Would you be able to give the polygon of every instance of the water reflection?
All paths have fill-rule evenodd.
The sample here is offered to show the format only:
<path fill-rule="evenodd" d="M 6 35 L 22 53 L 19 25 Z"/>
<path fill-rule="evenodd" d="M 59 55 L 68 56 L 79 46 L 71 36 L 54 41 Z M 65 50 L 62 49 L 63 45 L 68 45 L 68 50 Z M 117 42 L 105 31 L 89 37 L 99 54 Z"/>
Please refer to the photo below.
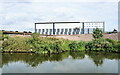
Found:
<path fill-rule="evenodd" d="M 2 69 L 0 67 L 0 75 L 2 74 Z"/>
<path fill-rule="evenodd" d="M 1 70 L 2 66 L 2 54 L 0 52 L 0 75 L 2 74 L 2 68 Z"/>
<path fill-rule="evenodd" d="M 8 54 L 3 54 L 2 60 L 2 64 L 5 65 L 3 64 L 8 65 L 8 63 L 13 62 L 22 61 L 26 63 L 27 63 L 33 67 L 35 67 L 39 65 L 37 64 L 42 64 L 44 62 L 49 60 L 50 61 L 61 61 L 63 59 L 68 57 L 70 55 L 68 53 L 58 54 L 54 54 L 50 55 L 46 54 L 30 54 L 22 53 L 24 54 L 17 53 L 19 54 L 15 53 L 17 54 L 10 54 L 6 53 Z"/>
<path fill-rule="evenodd" d="M 112 59 L 110 60 L 116 59 L 120 59 L 119 54 L 117 53 L 113 53 L 99 52 L 87 52 L 86 55 L 88 55 L 93 61 L 96 65 L 97 66 L 102 66 L 104 58 L 105 59 Z"/>
<path fill-rule="evenodd" d="M 8 65 L 8 63 L 21 61 L 28 64 L 33 67 L 35 67 L 39 65 L 40 64 L 41 64 L 46 61 L 51 61 L 49 62 L 56 61 L 63 61 L 61 60 L 69 58 L 70 55 L 72 58 L 73 59 L 77 59 L 81 60 L 85 58 L 85 54 L 86 55 L 93 60 L 94 64 L 97 66 L 99 66 L 103 64 L 104 59 L 111 59 L 109 60 L 115 59 L 119 59 L 118 55 L 120 54 L 114 53 L 110 53 L 96 52 L 85 52 L 87 53 L 81 52 L 64 52 L 66 53 L 54 54 L 49 55 L 47 54 L 33 54 L 21 53 L 23 54 L 18 53 L 12 54 L 6 53 L 2 54 L 2 66 L 4 65 Z"/>
<path fill-rule="evenodd" d="M 70 52 L 69 55 L 70 53 L 70 57 L 71 55 L 73 59 L 84 59 L 85 57 L 85 53 L 83 52 Z"/>

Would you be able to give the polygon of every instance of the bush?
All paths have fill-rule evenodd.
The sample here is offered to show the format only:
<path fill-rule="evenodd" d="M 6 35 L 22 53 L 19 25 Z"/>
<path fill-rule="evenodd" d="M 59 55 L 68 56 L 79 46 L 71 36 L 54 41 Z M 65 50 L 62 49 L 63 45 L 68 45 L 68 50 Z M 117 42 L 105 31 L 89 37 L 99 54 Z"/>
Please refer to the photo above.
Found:
<path fill-rule="evenodd" d="M 76 41 L 72 42 L 70 45 L 69 43 L 70 50 L 75 51 L 81 51 L 85 50 L 85 47 L 86 43 L 84 42 L 77 42 Z"/>
<path fill-rule="evenodd" d="M 95 39 L 89 42 L 77 41 L 71 41 L 63 39 L 49 38 L 42 37 L 38 34 L 36 33 L 34 33 L 30 36 L 32 37 L 9 37 L 4 35 L 4 39 L 5 38 L 9 39 L 5 41 L 4 40 L 2 46 L 2 50 L 10 50 L 8 51 L 12 50 L 14 51 L 21 50 L 25 50 L 26 52 L 32 50 L 37 53 L 50 53 L 54 52 L 55 53 L 59 53 L 66 50 L 77 51 L 86 51 L 84 50 L 88 51 L 86 50 L 91 51 L 99 51 L 114 52 L 119 52 L 118 49 L 120 49 L 120 42 L 114 40 L 108 39 Z"/>
<path fill-rule="evenodd" d="M 101 30 L 98 28 L 97 28 L 93 31 L 93 35 L 94 39 L 99 39 L 103 37 L 103 34 L 102 30 Z"/>
<path fill-rule="evenodd" d="M 25 42 L 26 38 L 20 37 L 10 37 L 12 38 L 8 38 L 8 40 L 3 42 L 2 47 L 3 50 L 9 50 L 7 51 L 14 50 L 12 51 L 22 50 L 26 50 L 27 51 L 31 49 L 29 48 L 31 48 L 29 44 Z"/>
<path fill-rule="evenodd" d="M 120 48 L 120 42 L 118 41 L 106 38 L 105 40 L 112 44 L 113 48 L 112 47 L 112 51 L 116 52 L 120 52 L 119 50 Z"/>
<path fill-rule="evenodd" d="M 82 42 L 78 42 L 78 50 L 81 51 L 85 50 L 85 46 L 87 43 L 88 42 L 84 42 L 80 41 Z"/>
<path fill-rule="evenodd" d="M 98 40 L 93 40 L 90 42 L 85 46 L 86 50 L 95 51 L 100 51 L 113 52 L 118 52 L 118 47 L 120 46 L 119 43 L 112 42 L 114 41 L 113 39 L 111 43 L 110 39 L 108 42 L 107 40 L 109 39 L 105 40 L 107 39 L 96 39 Z"/>
<path fill-rule="evenodd" d="M 77 45 L 78 45 L 77 42 L 73 41 L 75 42 L 71 42 L 73 43 L 69 44 L 70 50 L 74 51 L 78 50 Z"/>
<path fill-rule="evenodd" d="M 118 43 L 118 41 L 106 38 L 105 40 L 113 44 L 114 45 Z"/>
<path fill-rule="evenodd" d="M 27 41 L 32 44 L 37 54 L 38 53 L 52 53 L 53 52 L 58 53 L 62 51 L 63 49 L 61 46 L 62 41 L 54 38 L 46 38 L 40 37 L 40 35 L 36 33 L 33 33 L 33 34 L 31 38 L 33 39 Z"/>
<path fill-rule="evenodd" d="M 70 49 L 69 45 L 72 41 L 61 39 L 61 46 L 63 51 L 67 50 L 71 50 Z"/>
<path fill-rule="evenodd" d="M 113 51 L 116 52 L 120 52 L 120 43 L 118 43 L 114 45 L 113 48 L 114 48 Z"/>
<path fill-rule="evenodd" d="M 10 37 L 7 35 L 3 35 L 2 33 L 2 40 L 7 39 Z"/>

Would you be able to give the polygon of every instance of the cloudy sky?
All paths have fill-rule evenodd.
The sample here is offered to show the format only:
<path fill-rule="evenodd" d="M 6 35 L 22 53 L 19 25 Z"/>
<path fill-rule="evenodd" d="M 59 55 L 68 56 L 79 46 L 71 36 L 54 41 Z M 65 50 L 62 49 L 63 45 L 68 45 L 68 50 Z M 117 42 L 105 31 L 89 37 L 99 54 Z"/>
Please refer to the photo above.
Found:
<path fill-rule="evenodd" d="M 105 30 L 107 31 L 111 31 L 114 29 L 118 29 L 118 0 L 0 0 L 0 29 L 3 30 L 21 31 L 34 31 L 34 23 L 37 22 L 60 21 L 76 21 L 80 22 L 93 21 L 104 21 L 106 26 Z"/>

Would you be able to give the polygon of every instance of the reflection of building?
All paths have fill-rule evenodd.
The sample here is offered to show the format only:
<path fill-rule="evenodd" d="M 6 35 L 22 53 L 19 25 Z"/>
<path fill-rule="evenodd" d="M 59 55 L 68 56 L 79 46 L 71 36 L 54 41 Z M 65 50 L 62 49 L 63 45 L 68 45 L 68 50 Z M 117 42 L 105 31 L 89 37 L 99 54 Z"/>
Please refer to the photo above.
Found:
<path fill-rule="evenodd" d="M 40 34 L 55 35 L 67 35 L 82 34 L 87 34 L 92 33 L 95 28 L 99 28 L 103 30 L 103 33 L 105 31 L 104 28 L 105 28 L 104 25 L 105 27 L 104 22 L 41 22 L 39 23 L 35 23 L 35 32 L 36 32 Z"/>

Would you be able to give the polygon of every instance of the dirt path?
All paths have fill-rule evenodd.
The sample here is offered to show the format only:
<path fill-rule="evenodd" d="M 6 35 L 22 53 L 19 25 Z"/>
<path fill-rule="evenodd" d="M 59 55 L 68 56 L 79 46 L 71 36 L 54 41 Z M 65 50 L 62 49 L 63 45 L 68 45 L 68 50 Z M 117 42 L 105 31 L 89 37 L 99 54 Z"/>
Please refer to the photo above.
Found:
<path fill-rule="evenodd" d="M 61 38 L 70 40 L 83 41 L 91 41 L 93 38 L 92 34 L 81 34 L 79 35 L 62 35 L 54 36 L 50 36 L 48 37 Z M 115 40 L 118 40 L 118 33 L 113 33 L 115 34 L 104 34 L 103 38 L 107 38 Z"/>
<path fill-rule="evenodd" d="M 80 34 L 78 35 L 58 35 L 52 36 L 48 36 L 47 37 L 60 38 L 71 40 L 78 41 L 91 41 L 93 38 L 92 34 Z M 108 39 L 118 40 L 118 33 L 113 33 L 115 34 L 104 34 L 103 38 L 110 38 Z M 19 36 L 20 37 L 30 37 L 32 35 L 11 35 L 11 37 Z M 42 36 L 42 37 L 46 37 L 47 36 Z"/>

